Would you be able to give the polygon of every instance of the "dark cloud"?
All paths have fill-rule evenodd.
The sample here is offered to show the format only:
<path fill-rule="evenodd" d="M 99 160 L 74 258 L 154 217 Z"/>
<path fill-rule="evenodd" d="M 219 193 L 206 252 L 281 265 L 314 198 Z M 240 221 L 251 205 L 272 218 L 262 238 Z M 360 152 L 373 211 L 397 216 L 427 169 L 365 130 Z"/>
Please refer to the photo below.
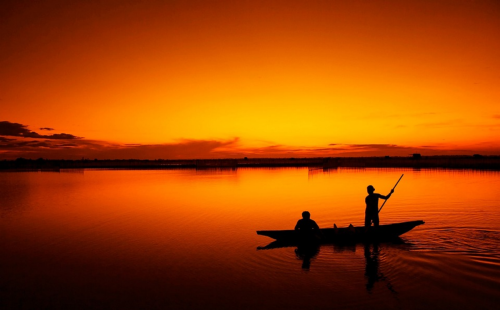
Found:
<path fill-rule="evenodd" d="M 0 143 L 0 159 L 13 159 L 20 157 L 36 159 L 41 157 L 48 159 L 79 159 L 83 158 L 114 159 L 197 159 L 254 157 L 258 158 L 311 157 L 330 157 L 391 156 L 408 156 L 414 153 L 420 153 L 424 155 L 470 155 L 478 153 L 486 155 L 500 154 L 500 143 L 486 143 L 465 149 L 461 149 L 448 145 L 428 145 L 413 147 L 391 144 L 332 144 L 325 147 L 295 147 L 283 145 L 271 145 L 263 147 L 246 148 L 241 146 L 238 138 L 227 140 L 180 140 L 174 143 L 140 145 L 142 144 L 115 144 L 106 142 L 81 139 L 61 143 L 61 140 L 23 138 L 11 139 L 1 138 Z"/>
<path fill-rule="evenodd" d="M 495 114 L 497 115 L 493 115 L 493 118 L 498 119 L 500 119 L 500 114 Z"/>
<path fill-rule="evenodd" d="M 55 129 L 47 127 L 43 127 L 38 129 L 43 130 L 51 131 Z"/>
<path fill-rule="evenodd" d="M 424 155 L 470 155 L 478 153 L 486 155 L 500 154 L 500 143 L 496 142 L 491 143 L 477 144 L 467 149 L 461 149 L 453 145 L 425 145 L 416 147 L 392 144 L 341 144 L 333 143 L 316 147 L 304 146 L 291 146 L 276 144 L 269 141 L 264 142 L 268 145 L 261 147 L 245 147 L 239 144 L 239 138 L 224 140 L 195 140 L 183 139 L 172 143 L 156 144 L 120 144 L 103 141 L 89 140 L 66 134 L 40 135 L 27 129 L 27 127 L 21 124 L 2 121 L 0 125 L 0 159 L 14 159 L 20 157 L 28 158 L 67 159 L 95 158 L 100 159 L 198 159 L 255 157 L 259 158 L 296 157 L 339 157 L 382 156 L 408 156 L 414 153 L 420 153 Z"/>
<path fill-rule="evenodd" d="M 500 144 L 496 143 L 481 145 L 477 145 L 461 149 L 455 146 L 447 145 L 440 145 L 410 146 L 391 144 L 338 144 L 332 143 L 325 147 L 301 147 L 301 148 L 286 146 L 275 147 L 245 148 L 236 149 L 231 153 L 233 157 L 240 157 L 244 156 L 261 158 L 270 157 L 344 157 L 359 157 L 382 156 L 400 156 L 405 157 L 415 153 L 419 153 L 425 156 L 440 155 L 470 155 L 478 153 L 486 155 L 494 155 L 500 153 Z"/>
<path fill-rule="evenodd" d="M 42 141 L 38 139 L 26 138 L 18 138 L 16 139 L 10 139 L 0 140 L 0 159 L 14 159 L 18 157 L 33 158 L 60 159 L 79 159 L 83 158 L 114 159 L 191 159 L 222 158 L 227 157 L 227 148 L 231 149 L 235 147 L 240 139 L 237 138 L 222 141 L 218 140 L 180 140 L 174 143 L 145 145 L 137 144 L 115 144 L 102 141 L 85 140 L 85 139 L 72 140 L 71 143 L 60 143 L 61 140 L 46 139 Z"/>
<path fill-rule="evenodd" d="M 29 130 L 26 125 L 23 125 L 18 123 L 14 123 L 6 121 L 0 121 L 0 136 L 9 136 L 29 138 L 33 138 L 56 139 L 79 139 L 79 137 L 69 134 L 63 133 L 59 134 L 45 135 L 41 135 L 35 132 Z M 52 130 L 51 128 L 48 129 Z"/>
<path fill-rule="evenodd" d="M 11 140 L 4 144 L 0 144 L 0 150 L 3 149 L 16 149 L 37 148 L 49 148 L 53 147 L 51 143 L 42 141 L 34 140 L 24 141 L 26 140 L 17 140 L 11 139 Z"/>
<path fill-rule="evenodd" d="M 4 137 L 0 137 L 0 143 L 4 143 L 7 142 L 15 140 L 13 139 L 6 138 Z"/>
<path fill-rule="evenodd" d="M 76 139 L 80 138 L 73 135 L 64 133 L 60 133 L 62 134 L 55 134 L 47 136 L 42 136 L 42 137 L 50 139 L 66 139 L 68 140 L 72 139 Z"/>
<path fill-rule="evenodd" d="M 386 144 L 349 144 L 347 146 L 353 149 L 370 149 L 375 148 L 384 149 L 397 147 L 396 145 Z"/>
<path fill-rule="evenodd" d="M 54 146 L 56 147 L 67 148 L 71 148 L 78 147 L 78 145 L 73 143 L 64 143 L 62 144 L 58 144 Z"/>

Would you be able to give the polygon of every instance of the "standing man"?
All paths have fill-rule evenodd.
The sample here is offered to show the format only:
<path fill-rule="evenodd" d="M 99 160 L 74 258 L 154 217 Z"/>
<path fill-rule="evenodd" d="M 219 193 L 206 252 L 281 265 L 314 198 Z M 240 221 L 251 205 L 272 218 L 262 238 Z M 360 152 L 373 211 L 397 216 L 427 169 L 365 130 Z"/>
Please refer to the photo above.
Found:
<path fill-rule="evenodd" d="M 386 196 L 376 193 L 374 193 L 375 189 L 371 184 L 367 188 L 368 195 L 365 199 L 366 204 L 365 217 L 365 226 L 366 228 L 370 227 L 373 221 L 374 227 L 379 227 L 378 204 L 379 198 L 386 200 L 390 198 L 395 189 L 392 189 L 390 194 Z"/>

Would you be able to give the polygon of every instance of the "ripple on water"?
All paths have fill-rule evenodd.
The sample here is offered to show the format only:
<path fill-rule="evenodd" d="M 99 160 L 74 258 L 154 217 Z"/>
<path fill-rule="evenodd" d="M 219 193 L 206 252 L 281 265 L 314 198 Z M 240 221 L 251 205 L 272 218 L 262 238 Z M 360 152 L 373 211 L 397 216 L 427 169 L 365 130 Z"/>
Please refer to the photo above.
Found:
<path fill-rule="evenodd" d="M 473 254 L 488 253 L 489 256 L 500 258 L 500 249 L 498 245 L 500 244 L 500 232 L 493 230 L 480 229 L 472 227 L 440 227 L 438 228 L 426 229 L 419 234 L 418 238 L 413 238 L 411 242 L 414 250 L 419 250 L 438 251 L 454 253 Z"/>
<path fill-rule="evenodd" d="M 448 304 L 453 304 L 460 309 L 466 305 L 475 305 L 476 308 L 493 309 L 499 300 L 498 293 L 500 285 L 497 280 L 500 275 L 499 261 L 486 263 L 480 259 L 471 259 L 469 255 L 454 254 L 439 252 L 423 252 L 404 251 L 384 256 L 384 272 L 402 292 L 410 295 L 414 292 L 418 292 L 424 296 L 434 296 L 435 301 L 439 304 L 439 299 L 446 300 Z"/>

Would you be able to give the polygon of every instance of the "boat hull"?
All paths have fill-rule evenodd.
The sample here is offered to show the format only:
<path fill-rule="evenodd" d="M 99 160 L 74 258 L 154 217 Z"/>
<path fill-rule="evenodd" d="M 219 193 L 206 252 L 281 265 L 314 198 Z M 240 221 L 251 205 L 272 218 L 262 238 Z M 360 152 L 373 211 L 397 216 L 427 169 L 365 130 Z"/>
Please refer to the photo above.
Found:
<path fill-rule="evenodd" d="M 334 228 L 322 228 L 317 234 L 305 236 L 298 231 L 292 230 L 267 230 L 257 231 L 257 234 L 269 237 L 277 240 L 281 242 L 294 243 L 309 241 L 314 241 L 322 243 L 333 242 L 352 242 L 375 241 L 381 241 L 394 239 L 411 230 L 415 227 L 424 224 L 424 221 L 418 220 L 419 221 L 414 221 L 399 223 L 385 225 L 381 225 L 377 228 L 371 226 L 367 231 L 364 226 L 360 227 Z"/>

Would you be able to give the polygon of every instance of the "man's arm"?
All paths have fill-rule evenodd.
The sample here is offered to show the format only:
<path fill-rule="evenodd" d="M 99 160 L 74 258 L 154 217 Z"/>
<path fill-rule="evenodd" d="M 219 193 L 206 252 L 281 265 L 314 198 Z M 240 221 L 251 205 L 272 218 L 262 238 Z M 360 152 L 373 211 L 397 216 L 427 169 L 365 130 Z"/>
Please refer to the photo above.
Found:
<path fill-rule="evenodd" d="M 294 229 L 295 230 L 299 230 L 299 228 L 300 224 L 299 226 L 300 221 L 301 220 L 299 220 L 296 225 Z"/>
<path fill-rule="evenodd" d="M 392 194 L 393 192 L 394 194 L 394 189 L 392 189 L 390 193 L 391 194 L 389 194 L 386 196 L 379 194 L 379 198 L 386 200 L 389 199 Z"/>
<path fill-rule="evenodd" d="M 313 227 L 314 229 L 319 230 L 320 229 L 316 222 L 314 220 L 313 222 L 314 226 Z"/>

